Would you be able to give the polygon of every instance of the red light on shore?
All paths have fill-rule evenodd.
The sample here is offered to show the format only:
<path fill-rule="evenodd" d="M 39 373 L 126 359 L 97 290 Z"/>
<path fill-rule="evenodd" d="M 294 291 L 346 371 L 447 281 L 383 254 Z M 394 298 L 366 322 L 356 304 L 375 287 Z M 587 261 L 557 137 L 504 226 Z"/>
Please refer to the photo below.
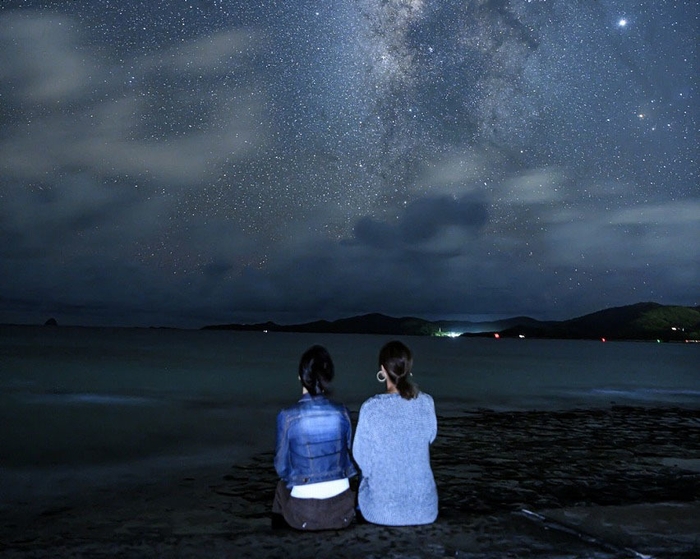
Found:
<path fill-rule="evenodd" d="M 500 334 L 499 333 L 495 333 L 494 336 L 494 338 L 498 339 L 500 338 Z"/>
<path fill-rule="evenodd" d="M 606 342 L 606 338 L 602 337 L 604 338 L 601 338 L 602 343 L 603 342 Z"/>

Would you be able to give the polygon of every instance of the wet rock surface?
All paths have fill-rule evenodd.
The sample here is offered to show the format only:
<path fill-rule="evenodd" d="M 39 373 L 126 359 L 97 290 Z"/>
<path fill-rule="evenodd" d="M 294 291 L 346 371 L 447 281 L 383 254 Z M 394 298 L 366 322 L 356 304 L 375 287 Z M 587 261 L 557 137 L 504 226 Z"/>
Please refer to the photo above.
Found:
<path fill-rule="evenodd" d="M 440 437 L 434 445 L 433 465 L 444 510 L 491 513 L 528 507 L 533 509 L 581 506 L 630 504 L 665 501 L 692 501 L 700 495 L 700 476 L 698 472 L 669 465 L 669 458 L 700 460 L 700 412 L 694 410 L 616 407 L 606 410 L 579 410 L 560 412 L 481 413 L 459 418 L 441 418 Z M 456 483 L 456 476 L 466 477 L 473 483 Z"/>
<path fill-rule="evenodd" d="M 700 410 L 673 408 L 614 407 L 594 410 L 511 412 L 469 411 L 460 416 L 440 417 L 438 438 L 432 448 L 432 461 L 440 498 L 439 521 L 429 526 L 390 528 L 358 522 L 345 531 L 315 533 L 270 528 L 270 507 L 276 481 L 270 452 L 224 471 L 199 471 L 170 482 L 161 481 L 123 493 L 108 489 L 59 506 L 15 511 L 0 518 L 0 557 L 18 557 L 361 557 L 365 558 L 502 557 L 611 558 L 651 556 L 662 559 L 700 557 Z"/>

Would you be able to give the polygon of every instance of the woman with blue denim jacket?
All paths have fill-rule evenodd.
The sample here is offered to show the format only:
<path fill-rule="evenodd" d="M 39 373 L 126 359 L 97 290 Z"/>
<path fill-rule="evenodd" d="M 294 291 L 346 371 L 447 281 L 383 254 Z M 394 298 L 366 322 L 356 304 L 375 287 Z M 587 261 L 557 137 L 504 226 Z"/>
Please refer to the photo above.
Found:
<path fill-rule="evenodd" d="M 338 529 L 347 527 L 355 516 L 355 492 L 350 488 L 349 479 L 357 474 L 350 456 L 352 437 L 352 428 L 347 407 L 331 401 L 327 397 L 334 374 L 333 362 L 327 350 L 317 345 L 310 348 L 302 355 L 299 365 L 299 378 L 302 385 L 302 398 L 294 405 L 281 411 L 277 418 L 276 449 L 274 462 L 275 468 L 281 479 L 277 486 L 273 507 L 273 526 L 287 525 L 300 530 Z"/>

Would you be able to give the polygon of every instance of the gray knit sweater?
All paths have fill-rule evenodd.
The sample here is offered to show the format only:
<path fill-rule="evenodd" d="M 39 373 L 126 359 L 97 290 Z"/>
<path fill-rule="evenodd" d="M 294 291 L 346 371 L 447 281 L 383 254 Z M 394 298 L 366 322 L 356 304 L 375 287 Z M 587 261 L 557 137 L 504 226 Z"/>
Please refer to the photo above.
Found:
<path fill-rule="evenodd" d="M 395 526 L 429 524 L 436 520 L 438 508 L 438 496 L 430 464 L 429 446 L 435 439 L 437 432 L 437 421 L 432 397 L 424 393 L 420 393 L 415 399 L 407 400 L 396 394 L 379 394 L 367 400 L 361 407 L 352 451 L 354 457 L 362 472 L 358 496 L 359 505 L 362 515 L 367 521 L 378 524 Z"/>

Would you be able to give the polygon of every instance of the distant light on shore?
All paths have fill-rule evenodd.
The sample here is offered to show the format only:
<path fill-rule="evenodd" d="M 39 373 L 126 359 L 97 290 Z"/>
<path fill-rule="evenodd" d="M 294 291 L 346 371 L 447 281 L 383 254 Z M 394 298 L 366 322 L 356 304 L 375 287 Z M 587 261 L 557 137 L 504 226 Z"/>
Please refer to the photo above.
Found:
<path fill-rule="evenodd" d="M 443 337 L 456 338 L 462 335 L 463 332 L 453 331 L 445 331 L 443 332 L 441 328 L 437 332 L 432 335 L 439 337 Z"/>

